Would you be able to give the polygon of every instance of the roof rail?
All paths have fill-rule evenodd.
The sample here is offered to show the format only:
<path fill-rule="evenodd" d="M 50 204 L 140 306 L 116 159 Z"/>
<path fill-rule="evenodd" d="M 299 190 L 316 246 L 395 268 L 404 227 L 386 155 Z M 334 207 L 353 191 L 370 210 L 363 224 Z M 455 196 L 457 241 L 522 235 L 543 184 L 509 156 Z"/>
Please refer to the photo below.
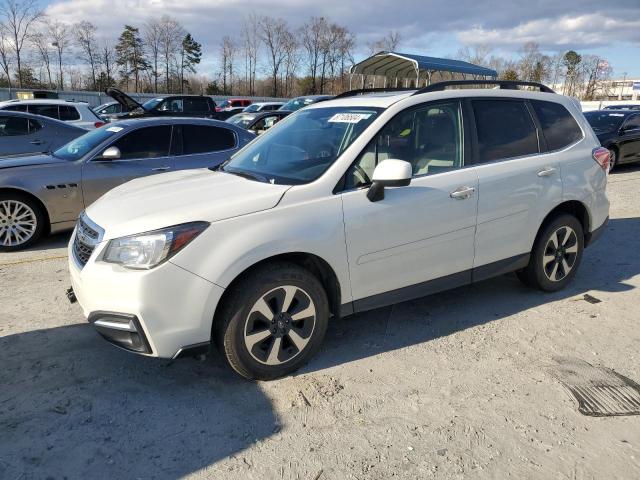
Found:
<path fill-rule="evenodd" d="M 415 91 L 416 89 L 415 87 L 411 88 L 399 87 L 391 87 L 387 88 L 378 88 L 358 89 L 347 91 L 337 95 L 332 99 L 336 99 L 350 97 L 372 93 L 389 92 L 398 92 Z"/>
<path fill-rule="evenodd" d="M 500 89 L 518 89 L 519 86 L 527 86 L 539 88 L 540 92 L 551 93 L 555 93 L 552 89 L 542 84 L 537 82 L 506 80 L 452 80 L 448 81 L 438 82 L 417 90 L 413 95 L 444 90 L 450 86 L 479 85 L 494 85 L 499 86 Z"/>

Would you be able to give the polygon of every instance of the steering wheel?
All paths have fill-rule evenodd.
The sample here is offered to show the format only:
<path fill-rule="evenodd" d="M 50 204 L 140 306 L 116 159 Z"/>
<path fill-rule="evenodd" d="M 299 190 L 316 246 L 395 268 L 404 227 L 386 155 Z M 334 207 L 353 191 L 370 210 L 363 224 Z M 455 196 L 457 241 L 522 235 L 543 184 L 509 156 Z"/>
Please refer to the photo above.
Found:
<path fill-rule="evenodd" d="M 364 185 L 372 183 L 371 179 L 366 172 L 360 165 L 356 164 L 354 164 L 354 168 L 356 172 L 361 178 L 362 184 Z"/>

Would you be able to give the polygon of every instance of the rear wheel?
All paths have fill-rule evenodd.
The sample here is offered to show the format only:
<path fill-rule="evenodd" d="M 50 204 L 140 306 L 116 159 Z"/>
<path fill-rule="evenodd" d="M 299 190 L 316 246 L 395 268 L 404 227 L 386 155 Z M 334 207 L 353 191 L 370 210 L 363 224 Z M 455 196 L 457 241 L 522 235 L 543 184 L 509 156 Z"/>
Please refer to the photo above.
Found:
<path fill-rule="evenodd" d="M 45 230 L 45 217 L 40 206 L 30 198 L 24 195 L 10 193 L 8 194 L 0 194 L 0 251 L 13 251 L 27 248 L 40 238 Z"/>
<path fill-rule="evenodd" d="M 243 377 L 251 379 L 268 380 L 284 376 L 298 369 L 316 353 L 320 346 L 326 330 L 329 314 L 327 295 L 318 279 L 307 270 L 291 263 L 275 263 L 257 269 L 232 287 L 233 291 L 222 307 L 219 330 L 216 335 L 218 344 L 230 366 Z"/>
<path fill-rule="evenodd" d="M 517 272 L 518 277 L 527 285 L 545 291 L 556 291 L 562 289 L 572 280 L 575 275 L 581 260 L 584 247 L 584 235 L 581 223 L 573 215 L 563 214 L 546 224 L 538 237 L 534 246 L 528 266 L 524 269 Z"/>
<path fill-rule="evenodd" d="M 610 172 L 617 166 L 618 156 L 618 152 L 616 148 L 611 148 L 609 149 L 610 153 L 610 159 L 609 163 L 608 172 Z"/>

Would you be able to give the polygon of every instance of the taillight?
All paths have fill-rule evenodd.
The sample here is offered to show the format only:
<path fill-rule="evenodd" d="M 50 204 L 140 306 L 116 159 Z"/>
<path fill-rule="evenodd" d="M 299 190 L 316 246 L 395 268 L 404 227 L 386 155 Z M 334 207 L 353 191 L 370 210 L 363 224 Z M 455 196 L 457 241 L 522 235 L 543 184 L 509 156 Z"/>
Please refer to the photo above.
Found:
<path fill-rule="evenodd" d="M 95 128 L 99 128 L 107 123 L 100 121 L 94 123 Z"/>
<path fill-rule="evenodd" d="M 592 154 L 593 158 L 601 167 L 605 172 L 608 172 L 610 159 L 611 154 L 609 150 L 603 147 L 600 147 L 593 149 Z"/>

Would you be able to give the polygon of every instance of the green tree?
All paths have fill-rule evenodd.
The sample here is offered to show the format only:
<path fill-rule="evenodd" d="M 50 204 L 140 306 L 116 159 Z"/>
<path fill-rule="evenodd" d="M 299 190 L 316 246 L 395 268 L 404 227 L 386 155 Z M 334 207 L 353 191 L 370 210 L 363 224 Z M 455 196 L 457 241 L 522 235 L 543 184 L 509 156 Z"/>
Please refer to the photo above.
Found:
<path fill-rule="evenodd" d="M 201 62 L 202 53 L 201 44 L 194 40 L 190 33 L 187 33 L 181 42 L 180 59 L 180 77 L 181 93 L 184 92 L 185 81 L 184 76 L 185 71 L 195 73 L 196 71 L 195 67 Z"/>
<path fill-rule="evenodd" d="M 503 80 L 509 80 L 514 81 L 518 80 L 518 74 L 516 70 L 512 68 L 508 68 L 502 73 L 501 78 Z"/>
<path fill-rule="evenodd" d="M 116 52 L 116 63 L 119 67 L 122 76 L 127 88 L 132 75 L 134 82 L 134 91 L 138 91 L 140 80 L 140 74 L 146 70 L 149 66 L 144 54 L 144 44 L 140 35 L 138 28 L 129 25 L 125 25 L 124 29 L 118 40 L 115 48 Z"/>
<path fill-rule="evenodd" d="M 565 81 L 565 89 L 564 94 L 571 96 L 575 94 L 576 85 L 576 81 L 578 76 L 578 67 L 582 61 L 582 57 L 576 51 L 571 50 L 566 52 L 563 58 L 563 62 L 565 66 L 566 70 Z"/>

